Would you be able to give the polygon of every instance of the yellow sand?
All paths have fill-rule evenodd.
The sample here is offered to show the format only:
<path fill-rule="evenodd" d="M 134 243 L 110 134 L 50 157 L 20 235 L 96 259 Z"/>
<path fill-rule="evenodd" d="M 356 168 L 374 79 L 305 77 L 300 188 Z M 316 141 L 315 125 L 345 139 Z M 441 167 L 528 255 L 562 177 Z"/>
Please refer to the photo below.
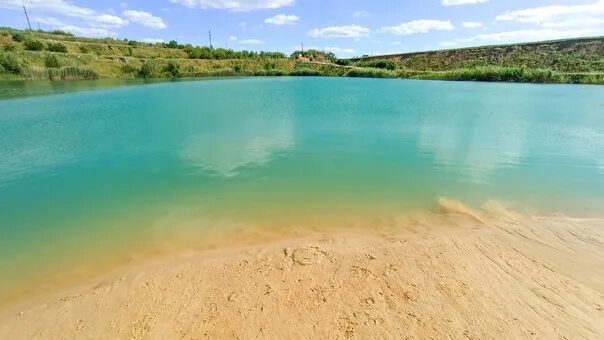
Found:
<path fill-rule="evenodd" d="M 0 339 L 140 339 L 261 338 L 436 338 L 504 339 L 521 338 L 557 339 L 604 339 L 604 221 L 561 217 L 533 218 L 516 216 L 493 204 L 488 216 L 442 200 L 441 221 L 450 221 L 449 226 L 435 227 L 433 221 L 418 219 L 404 227 L 350 232 L 332 231 L 284 239 L 242 248 L 196 251 L 168 256 L 130 267 L 52 296 L 45 296 L 0 312 Z"/>

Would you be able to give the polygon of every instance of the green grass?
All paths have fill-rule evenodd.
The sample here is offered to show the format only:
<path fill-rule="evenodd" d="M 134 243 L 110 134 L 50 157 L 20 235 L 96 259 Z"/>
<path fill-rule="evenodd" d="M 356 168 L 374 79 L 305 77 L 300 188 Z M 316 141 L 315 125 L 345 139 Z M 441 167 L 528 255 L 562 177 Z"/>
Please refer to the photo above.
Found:
<path fill-rule="evenodd" d="M 604 74 L 568 74 L 548 69 L 534 69 L 518 67 L 482 66 L 483 67 L 467 68 L 436 72 L 408 72 L 403 71 L 398 73 L 401 78 L 440 80 L 463 81 L 505 82 L 541 83 L 568 83 L 591 84 L 604 84 Z"/>
<path fill-rule="evenodd" d="M 377 78 L 398 78 L 400 75 L 396 72 L 390 70 L 386 70 L 377 68 L 353 68 L 348 71 L 345 76 L 350 77 L 354 77 Z"/>
<path fill-rule="evenodd" d="M 447 71 L 455 69 L 467 69 L 488 66 L 515 67 L 523 67 L 533 69 L 550 69 L 554 71 L 566 73 L 576 73 L 597 72 L 604 73 L 604 37 L 597 38 L 583 38 L 554 41 L 493 46 L 475 47 L 447 50 L 378 56 L 356 59 L 355 64 L 359 65 L 382 60 L 390 60 L 395 62 L 400 69 L 420 71 Z"/>
<path fill-rule="evenodd" d="M 239 51 L 182 45 L 174 41 L 166 44 L 153 44 L 129 40 L 81 38 L 65 32 L 26 31 L 0 27 L 0 79 L 127 79 L 140 78 L 151 79 L 189 77 L 269 76 L 332 76 L 392 78 L 433 79 L 464 81 L 494 81 L 515 82 L 604 84 L 604 38 L 574 39 L 555 42 L 494 46 L 383 56 L 350 60 L 336 59 L 333 54 L 316 51 L 294 52 L 290 58 L 278 52 L 261 52 Z"/>

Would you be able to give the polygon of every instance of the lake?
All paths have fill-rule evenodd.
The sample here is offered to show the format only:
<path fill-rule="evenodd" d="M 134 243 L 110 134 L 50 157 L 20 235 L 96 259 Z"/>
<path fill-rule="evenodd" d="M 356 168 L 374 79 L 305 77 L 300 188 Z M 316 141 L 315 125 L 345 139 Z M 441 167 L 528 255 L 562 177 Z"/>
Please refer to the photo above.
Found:
<path fill-rule="evenodd" d="M 204 237 L 205 233 L 228 228 L 318 226 L 335 221 L 380 218 L 435 209 L 438 198 L 447 197 L 475 207 L 494 199 L 515 210 L 537 214 L 601 215 L 604 204 L 604 88 L 595 86 L 540 85 L 341 78 L 291 78 L 287 77 L 158 83 L 0 100 L 0 287 L 40 280 L 41 275 L 52 276 L 81 260 L 131 256 L 161 242 L 170 244 Z M 10 82 L 5 82 L 3 92 L 11 93 Z"/>

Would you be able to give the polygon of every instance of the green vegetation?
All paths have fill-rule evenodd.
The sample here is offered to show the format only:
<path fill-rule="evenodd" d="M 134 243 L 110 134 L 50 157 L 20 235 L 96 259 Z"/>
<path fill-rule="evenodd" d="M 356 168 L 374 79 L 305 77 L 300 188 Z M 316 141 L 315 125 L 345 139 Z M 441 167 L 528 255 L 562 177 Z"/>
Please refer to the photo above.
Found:
<path fill-rule="evenodd" d="M 60 43 L 48 43 L 47 46 L 47 50 L 49 51 L 56 52 L 67 53 L 67 48 L 64 44 Z"/>
<path fill-rule="evenodd" d="M 166 70 L 171 76 L 172 78 L 176 78 L 180 77 L 181 71 L 181 65 L 179 61 L 177 60 L 171 59 L 173 60 L 169 60 L 167 65 Z"/>
<path fill-rule="evenodd" d="M 306 67 L 301 67 L 303 68 L 298 68 L 291 72 L 290 74 L 293 76 L 323 76 L 324 74 L 322 71 Z"/>
<path fill-rule="evenodd" d="M 0 66 L 2 66 L 3 70 L 3 72 L 15 75 L 20 75 L 23 69 L 19 59 L 12 54 L 6 53 L 3 54 L 0 54 Z"/>
<path fill-rule="evenodd" d="M 576 39 L 528 44 L 507 45 L 348 59 L 339 59 L 332 53 L 315 50 L 295 51 L 289 57 L 279 52 L 238 51 L 204 46 L 181 45 L 176 41 L 156 44 L 107 38 L 100 39 L 77 37 L 68 32 L 56 31 L 31 31 L 0 28 L 0 79 L 109 79 L 253 76 L 331 76 L 491 81 L 551 83 L 571 83 L 604 84 L 604 38 Z"/>
<path fill-rule="evenodd" d="M 292 58 L 306 60 L 306 61 L 325 62 L 336 62 L 337 59 L 334 53 L 321 51 L 311 49 L 303 51 L 299 50 L 292 52 Z"/>
<path fill-rule="evenodd" d="M 383 69 L 390 70 L 396 70 L 398 66 L 396 62 L 392 60 L 383 60 L 378 59 L 374 60 L 369 60 L 365 61 L 365 60 L 361 61 L 355 65 L 362 67 L 367 67 Z"/>
<path fill-rule="evenodd" d="M 26 50 L 35 51 L 40 51 L 44 49 L 44 44 L 41 42 L 37 40 L 27 40 L 24 42 L 24 46 Z"/>
<path fill-rule="evenodd" d="M 60 64 L 56 56 L 51 54 L 50 54 L 45 57 L 45 67 L 50 68 L 59 68 L 60 66 Z"/>
<path fill-rule="evenodd" d="M 384 61 L 394 62 L 402 77 L 424 79 L 463 80 L 551 83 L 578 83 L 601 84 L 604 73 L 604 38 L 600 37 L 507 45 L 466 48 L 461 49 L 389 55 L 360 58 L 354 59 L 352 65 L 362 67 L 374 67 L 385 68 L 376 65 Z"/>
<path fill-rule="evenodd" d="M 395 78 L 399 77 L 399 74 L 393 71 L 376 68 L 354 68 L 346 73 L 346 76 L 351 77 L 379 78 Z"/>
<path fill-rule="evenodd" d="M 139 76 L 142 78 L 153 78 L 157 76 L 155 63 L 151 61 L 147 61 L 142 64 L 142 65 L 139 72 Z"/>

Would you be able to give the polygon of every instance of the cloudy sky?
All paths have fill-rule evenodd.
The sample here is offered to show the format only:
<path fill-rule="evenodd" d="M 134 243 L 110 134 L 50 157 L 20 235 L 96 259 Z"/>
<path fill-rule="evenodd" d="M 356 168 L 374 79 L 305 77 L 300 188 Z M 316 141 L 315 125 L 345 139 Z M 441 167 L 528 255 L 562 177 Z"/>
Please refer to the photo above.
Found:
<path fill-rule="evenodd" d="M 167 41 L 172 40 L 199 45 L 208 45 L 207 29 L 211 27 L 214 46 L 242 49 L 282 51 L 288 53 L 299 47 L 302 41 L 307 48 L 316 48 L 331 51 L 342 57 L 359 55 L 403 52 L 480 45 L 586 36 L 604 35 L 604 0 L 191 0 L 105 1 L 83 0 L 25 0 L 34 28 L 67 30 L 83 36 L 106 36 L 151 41 Z M 22 0 L 0 0 L 0 26 L 27 28 L 21 5 Z"/>

